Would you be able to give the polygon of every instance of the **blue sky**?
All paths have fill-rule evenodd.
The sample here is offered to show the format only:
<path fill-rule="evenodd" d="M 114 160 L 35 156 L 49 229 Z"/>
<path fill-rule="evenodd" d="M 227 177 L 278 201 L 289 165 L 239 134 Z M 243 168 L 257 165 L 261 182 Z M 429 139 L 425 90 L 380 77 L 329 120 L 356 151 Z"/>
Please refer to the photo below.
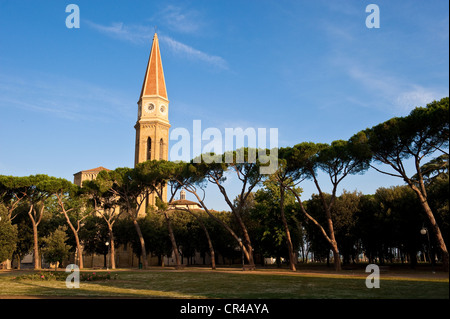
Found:
<path fill-rule="evenodd" d="M 280 146 L 290 146 L 305 141 L 329 143 L 338 139 L 347 139 L 355 133 L 393 117 L 406 115 L 415 107 L 449 95 L 449 5 L 447 1 L 257 1 L 0 1 L 0 174 L 20 176 L 41 173 L 73 180 L 73 174 L 81 170 L 102 166 L 112 169 L 125 166 L 132 167 L 134 162 L 134 142 L 138 100 L 155 26 L 158 33 L 170 105 L 169 119 L 173 128 L 183 127 L 191 131 L 193 120 L 202 120 L 202 128 L 278 128 Z M 365 175 L 348 178 L 341 188 L 371 193 L 378 187 L 401 184 L 400 180 L 369 171 Z M 380 29 L 367 29 L 365 8 L 372 2 L 380 7 Z M 66 5 L 76 3 L 80 9 L 80 29 L 66 29 Z M 211 190 L 208 202 L 214 209 L 226 209 L 224 201 Z M 306 198 L 314 191 L 311 185 L 304 184 Z"/>

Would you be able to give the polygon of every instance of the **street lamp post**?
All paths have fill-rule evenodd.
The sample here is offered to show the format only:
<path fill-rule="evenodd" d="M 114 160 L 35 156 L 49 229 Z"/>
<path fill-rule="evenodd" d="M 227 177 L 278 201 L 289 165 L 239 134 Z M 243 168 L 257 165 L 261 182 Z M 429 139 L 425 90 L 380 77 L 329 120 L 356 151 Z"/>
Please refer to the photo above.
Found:
<path fill-rule="evenodd" d="M 428 258 L 430 261 L 432 269 L 432 273 L 435 273 L 434 266 L 434 261 L 431 257 L 431 247 L 429 235 L 428 229 L 424 227 L 421 228 L 420 233 L 423 235 L 427 235 L 428 249 Z"/>
<path fill-rule="evenodd" d="M 242 265 L 243 271 L 245 267 L 244 266 L 244 255 L 243 246 L 242 239 L 240 238 L 238 238 L 239 243 L 241 252 Z"/>
<path fill-rule="evenodd" d="M 110 246 L 109 246 L 110 244 L 108 240 L 105 244 L 107 247 L 108 252 L 107 253 L 107 262 L 106 269 L 109 270 L 110 255 L 109 254 L 110 250 Z"/>

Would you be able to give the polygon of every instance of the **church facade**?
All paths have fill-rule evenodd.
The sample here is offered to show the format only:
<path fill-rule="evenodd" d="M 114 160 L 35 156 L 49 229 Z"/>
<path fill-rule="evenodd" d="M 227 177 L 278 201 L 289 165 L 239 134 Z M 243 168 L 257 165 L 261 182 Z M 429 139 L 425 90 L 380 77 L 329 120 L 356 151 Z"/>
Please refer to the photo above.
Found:
<path fill-rule="evenodd" d="M 138 117 L 135 126 L 136 133 L 135 150 L 135 166 L 139 163 L 149 160 L 168 160 L 168 150 L 169 132 L 170 126 L 168 117 L 169 111 L 169 102 L 165 82 L 164 75 L 157 34 L 155 33 L 142 87 L 138 103 Z M 155 194 L 149 194 L 147 205 L 143 205 L 144 210 L 148 205 L 155 205 Z M 163 197 L 167 202 L 167 188 L 164 188 Z"/>
<path fill-rule="evenodd" d="M 169 122 L 169 104 L 164 75 L 158 37 L 155 32 L 150 53 L 140 94 L 137 104 L 137 120 L 134 126 L 136 134 L 135 143 L 134 166 L 148 160 L 168 160 L 169 148 L 169 130 L 171 126 Z M 131 247 L 119 247 L 116 251 L 116 264 L 118 268 L 131 267 L 137 267 L 139 263 L 138 257 L 133 253 Z M 95 179 L 101 170 L 110 170 L 101 166 L 93 169 L 84 170 L 74 174 L 74 184 L 81 187 L 84 180 L 91 180 Z M 186 200 L 184 191 L 182 191 L 179 200 L 174 200 L 170 205 L 170 211 L 173 212 L 180 208 L 197 210 L 201 209 L 200 205 L 194 202 Z M 89 268 L 94 267 L 101 267 L 105 264 L 104 256 L 96 255 L 84 256 L 84 265 Z M 139 216 L 145 216 L 146 208 L 150 205 L 155 205 L 156 195 L 151 193 L 139 212 Z M 165 256 L 162 262 L 166 265 L 175 265 L 175 260 L 174 256 Z M 149 265 L 157 265 L 158 261 L 157 257 L 148 256 Z M 163 192 L 163 199 L 167 202 L 167 185 Z M 204 259 L 196 256 L 196 260 L 200 263 L 204 263 Z"/>
<path fill-rule="evenodd" d="M 159 45 L 159 41 L 156 32 L 154 37 L 138 102 L 137 122 L 134 127 L 136 132 L 135 147 L 134 166 L 142 162 L 149 160 L 168 160 L 169 146 L 169 130 L 171 126 L 168 119 L 169 109 L 169 102 L 166 87 Z M 101 166 L 97 168 L 81 171 L 73 175 L 75 184 L 81 187 L 84 180 L 90 180 L 95 179 L 98 174 L 102 169 L 109 170 Z M 144 209 L 149 205 L 155 205 L 155 194 L 150 194 Z M 167 202 L 167 191 L 165 188 L 163 197 Z"/>

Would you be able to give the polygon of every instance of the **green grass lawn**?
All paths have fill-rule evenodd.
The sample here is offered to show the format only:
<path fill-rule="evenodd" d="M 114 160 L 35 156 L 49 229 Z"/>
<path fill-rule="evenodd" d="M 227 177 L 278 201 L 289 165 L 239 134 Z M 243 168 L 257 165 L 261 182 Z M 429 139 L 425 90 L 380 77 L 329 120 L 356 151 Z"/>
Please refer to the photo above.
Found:
<path fill-rule="evenodd" d="M 447 276 L 425 276 L 413 273 L 381 275 L 379 289 L 368 289 L 365 284 L 365 279 L 367 275 L 363 272 L 353 274 L 346 272 L 338 274 L 333 273 L 307 272 L 292 273 L 288 271 L 260 270 L 244 272 L 236 269 L 222 269 L 214 271 L 206 269 L 196 269 L 176 270 L 156 268 L 151 270 L 130 271 L 122 270 L 111 272 L 117 274 L 117 279 L 105 281 L 82 281 L 79 288 L 68 289 L 64 281 L 53 280 L 47 281 L 36 279 L 15 279 L 15 277 L 32 272 L 20 271 L 0 271 L 0 298 L 21 298 L 29 296 L 74 298 L 79 297 L 160 298 L 258 298 L 267 299 L 310 298 L 319 298 L 370 299 L 374 298 L 389 299 L 403 299 L 418 298 L 449 299 L 449 281 Z"/>

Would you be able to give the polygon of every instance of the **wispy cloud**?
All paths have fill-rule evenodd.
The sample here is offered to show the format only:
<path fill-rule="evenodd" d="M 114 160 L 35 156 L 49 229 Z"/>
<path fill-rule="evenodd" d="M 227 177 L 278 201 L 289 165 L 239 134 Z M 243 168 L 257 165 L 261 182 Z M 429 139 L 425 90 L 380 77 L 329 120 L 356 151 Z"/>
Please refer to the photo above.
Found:
<path fill-rule="evenodd" d="M 21 77 L 10 75 L 0 75 L 0 108 L 7 110 L 13 108 L 41 113 L 60 118 L 76 121 L 80 120 L 87 121 L 98 121 L 107 122 L 113 120 L 112 117 L 130 117 L 129 108 L 125 107 L 128 103 L 128 99 L 113 89 L 106 89 L 94 84 L 58 75 L 41 74 L 29 74 L 25 77 Z"/>
<path fill-rule="evenodd" d="M 181 7 L 172 5 L 168 5 L 158 13 L 159 20 L 166 26 L 173 31 L 184 33 L 195 33 L 200 31 L 203 25 L 204 18 L 199 11 L 190 9 L 188 10 L 182 9 Z"/>
<path fill-rule="evenodd" d="M 147 26 L 137 25 L 126 25 L 121 22 L 117 23 L 113 23 L 109 26 L 100 25 L 91 21 L 86 21 L 86 24 L 101 33 L 118 39 L 136 44 L 140 44 L 149 43 L 153 37 L 154 32 L 155 32 L 153 28 Z M 175 55 L 186 58 L 206 63 L 220 69 L 229 69 L 225 59 L 219 56 L 206 53 L 174 39 L 170 37 L 159 33 L 159 40 L 166 45 Z"/>
<path fill-rule="evenodd" d="M 319 26 L 323 30 L 330 40 L 334 42 L 335 43 L 339 43 L 343 41 L 347 46 L 349 41 L 350 42 L 355 40 L 355 38 L 351 30 L 351 27 L 343 25 L 333 24 L 327 21 L 323 21 Z"/>
<path fill-rule="evenodd" d="M 432 87 L 426 87 L 395 76 L 380 72 L 366 70 L 353 64 L 348 71 L 349 76 L 371 92 L 373 96 L 377 97 L 377 102 L 391 109 L 392 113 L 403 113 L 408 111 L 417 106 L 424 106 L 436 99 L 439 99 L 449 94 L 448 88 Z"/>
<path fill-rule="evenodd" d="M 420 106 L 424 106 L 434 100 L 438 100 L 441 98 L 449 95 L 448 89 L 425 88 L 421 86 L 412 84 L 414 85 L 410 85 L 410 89 L 402 92 L 396 97 L 395 103 L 399 106 L 409 110 L 413 107 Z"/>
<path fill-rule="evenodd" d="M 136 44 L 141 44 L 148 43 L 153 37 L 154 32 L 154 28 L 149 27 L 140 25 L 125 25 L 123 22 L 113 23 L 109 26 L 101 25 L 88 20 L 86 20 L 85 23 L 97 31 L 106 35 L 122 40 L 130 42 Z"/>
<path fill-rule="evenodd" d="M 228 69 L 227 63 L 222 57 L 205 53 L 192 47 L 175 40 L 170 37 L 162 35 L 158 38 L 167 45 L 175 54 L 184 56 L 191 59 L 202 61 L 222 69 Z"/>
<path fill-rule="evenodd" d="M 391 47 L 398 47 L 398 52 L 406 51 L 412 47 L 409 42 L 401 42 L 411 39 L 400 33 L 373 33 L 369 35 L 363 21 L 354 18 L 357 12 L 352 2 L 345 1 L 341 3 L 329 6 L 330 10 L 339 12 L 341 18 L 353 17 L 344 24 L 339 20 L 319 20 L 318 27 L 326 38 L 330 49 L 325 60 L 333 75 L 339 76 L 344 81 L 349 80 L 349 84 L 352 88 L 344 98 L 348 101 L 363 107 L 382 110 L 393 115 L 404 114 L 417 106 L 424 106 L 436 99 L 448 96 L 450 90 L 439 83 L 426 82 L 416 78 L 410 78 L 406 75 L 409 70 L 403 73 L 401 67 L 391 67 L 398 56 L 391 57 L 394 51 Z M 441 31 L 445 35 L 445 24 L 428 21 L 430 26 L 433 25 L 434 32 L 431 31 L 427 33 L 439 36 Z M 423 61 L 430 59 L 429 52 L 415 47 L 414 54 L 418 60 L 423 54 Z M 415 33 L 417 40 L 428 41 L 423 33 Z M 401 48 L 400 43 L 405 44 Z M 366 44 L 371 41 L 370 46 Z"/>

